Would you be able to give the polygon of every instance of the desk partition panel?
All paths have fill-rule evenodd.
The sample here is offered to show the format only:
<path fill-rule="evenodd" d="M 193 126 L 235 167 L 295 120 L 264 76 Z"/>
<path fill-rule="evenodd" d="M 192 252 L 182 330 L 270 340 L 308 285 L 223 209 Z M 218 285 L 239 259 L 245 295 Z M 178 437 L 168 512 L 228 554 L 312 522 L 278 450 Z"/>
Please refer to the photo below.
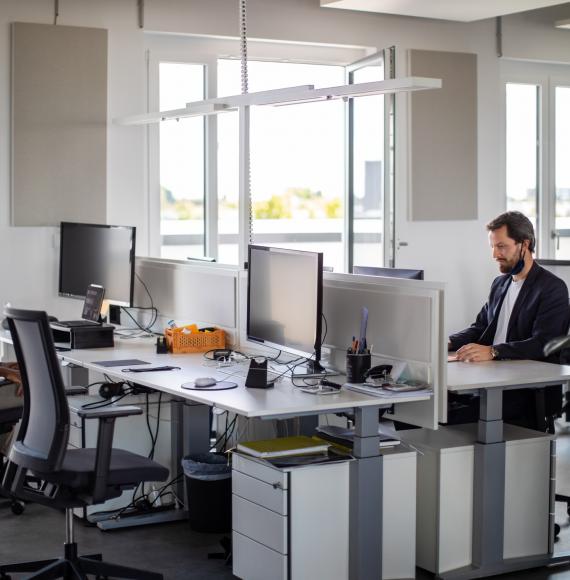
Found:
<path fill-rule="evenodd" d="M 332 356 L 335 366 L 343 368 L 347 348 L 353 336 L 358 336 L 362 308 L 367 307 L 369 314 L 367 336 L 367 343 L 372 348 L 373 364 L 406 362 L 405 373 L 407 377 L 426 381 L 433 385 L 434 395 L 429 401 L 411 402 L 395 406 L 394 419 L 420 426 L 435 429 L 438 424 L 438 408 L 445 405 L 439 405 L 440 396 L 444 400 L 446 367 L 444 359 L 443 316 L 443 284 L 414 280 L 394 279 L 326 273 L 324 283 L 323 309 L 328 328 L 325 345 L 332 349 Z"/>
<path fill-rule="evenodd" d="M 189 263 L 167 262 L 145 258 L 137 258 L 135 270 L 147 286 L 155 304 L 164 320 L 174 319 L 179 324 L 195 323 L 201 326 L 218 326 L 225 329 L 233 343 L 237 334 L 237 290 L 238 270 L 211 265 L 198 265 Z M 135 280 L 135 306 L 150 306 L 150 299 L 139 280 Z"/>
<path fill-rule="evenodd" d="M 324 273 L 323 308 L 327 328 L 323 356 L 329 349 L 331 363 L 340 370 L 344 370 L 346 351 L 354 335 L 358 337 L 362 307 L 368 308 L 369 313 L 367 341 L 372 348 L 373 364 L 405 362 L 406 377 L 427 381 L 433 386 L 435 395 L 429 400 L 396 405 L 394 419 L 435 430 L 439 422 L 446 422 L 447 399 L 446 392 L 446 340 L 444 336 L 444 284 L 426 281 L 384 278 L 346 274 Z M 147 286 L 164 321 L 172 318 L 180 323 L 194 322 L 200 325 L 217 325 L 228 331 L 232 343 L 247 344 L 246 333 L 247 271 L 214 265 L 201 265 L 162 261 L 149 258 L 136 258 L 136 272 Z M 138 280 L 135 284 L 135 305 L 148 307 L 149 299 L 142 284 Z M 254 345 L 262 351 L 262 346 Z"/>

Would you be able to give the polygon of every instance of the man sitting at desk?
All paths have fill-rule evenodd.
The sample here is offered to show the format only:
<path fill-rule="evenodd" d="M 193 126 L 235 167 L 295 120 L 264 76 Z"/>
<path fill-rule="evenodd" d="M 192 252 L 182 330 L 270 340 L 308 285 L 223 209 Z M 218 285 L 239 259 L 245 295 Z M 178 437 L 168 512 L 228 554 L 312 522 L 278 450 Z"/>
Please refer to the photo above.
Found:
<path fill-rule="evenodd" d="M 511 211 L 501 214 L 487 225 L 493 259 L 498 263 L 501 275 L 493 281 L 488 300 L 471 326 L 449 337 L 449 351 L 457 351 L 457 360 L 475 362 L 505 359 L 527 359 L 559 363 L 558 355 L 544 358 L 543 349 L 548 340 L 567 333 L 570 320 L 569 296 L 566 283 L 534 262 L 535 236 L 533 226 L 529 219 L 520 212 Z M 523 389 L 504 393 L 504 416 L 507 421 L 531 427 L 535 426 L 537 419 L 534 410 L 534 393 Z M 468 405 L 472 411 L 466 413 L 464 396 L 460 396 L 450 403 L 450 422 L 476 420 L 477 416 L 473 417 L 474 405 Z M 561 387 L 549 387 L 546 394 L 547 407 L 561 397 Z M 463 412 L 455 413 L 460 408 Z"/>

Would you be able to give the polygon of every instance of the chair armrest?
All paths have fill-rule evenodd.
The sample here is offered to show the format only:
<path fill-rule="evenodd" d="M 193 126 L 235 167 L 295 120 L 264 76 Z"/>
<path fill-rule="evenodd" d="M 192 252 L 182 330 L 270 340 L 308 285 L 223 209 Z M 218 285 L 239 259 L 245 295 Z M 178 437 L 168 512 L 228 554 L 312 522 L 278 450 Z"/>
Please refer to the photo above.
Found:
<path fill-rule="evenodd" d="M 88 388 L 84 386 L 72 386 L 70 387 L 65 387 L 65 395 L 68 396 L 72 396 L 86 394 L 88 393 Z"/>
<path fill-rule="evenodd" d="M 109 418 L 117 418 L 143 414 L 142 408 L 130 405 L 128 406 L 112 406 L 100 408 L 94 408 L 80 409 L 76 412 L 81 418 L 88 419 L 92 419 L 96 418 L 100 419 Z"/>
<path fill-rule="evenodd" d="M 94 408 L 77 410 L 77 414 L 84 419 L 91 419 L 95 418 L 99 419 L 96 453 L 95 470 L 95 480 L 92 495 L 93 503 L 100 503 L 106 500 L 107 487 L 112 451 L 112 446 L 115 422 L 116 418 L 142 414 L 142 409 L 134 406 L 117 406 L 115 407 Z"/>

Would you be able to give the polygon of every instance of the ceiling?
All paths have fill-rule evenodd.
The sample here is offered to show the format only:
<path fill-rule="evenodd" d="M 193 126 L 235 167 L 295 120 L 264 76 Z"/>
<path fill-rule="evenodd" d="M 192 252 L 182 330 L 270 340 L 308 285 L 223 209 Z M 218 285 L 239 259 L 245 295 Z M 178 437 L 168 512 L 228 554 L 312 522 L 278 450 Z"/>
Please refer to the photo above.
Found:
<path fill-rule="evenodd" d="M 322 7 L 399 15 L 468 22 L 484 19 L 561 4 L 560 0 L 319 0 Z"/>

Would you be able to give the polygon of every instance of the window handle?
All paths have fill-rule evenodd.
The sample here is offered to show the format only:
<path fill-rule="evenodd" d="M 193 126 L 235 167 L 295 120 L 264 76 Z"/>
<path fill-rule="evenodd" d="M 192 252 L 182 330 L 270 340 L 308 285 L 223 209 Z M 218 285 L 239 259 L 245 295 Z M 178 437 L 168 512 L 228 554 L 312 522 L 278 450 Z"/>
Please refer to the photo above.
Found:
<path fill-rule="evenodd" d="M 560 248 L 560 235 L 557 230 L 553 230 L 551 233 L 551 237 L 556 240 L 556 250 L 558 251 Z"/>

